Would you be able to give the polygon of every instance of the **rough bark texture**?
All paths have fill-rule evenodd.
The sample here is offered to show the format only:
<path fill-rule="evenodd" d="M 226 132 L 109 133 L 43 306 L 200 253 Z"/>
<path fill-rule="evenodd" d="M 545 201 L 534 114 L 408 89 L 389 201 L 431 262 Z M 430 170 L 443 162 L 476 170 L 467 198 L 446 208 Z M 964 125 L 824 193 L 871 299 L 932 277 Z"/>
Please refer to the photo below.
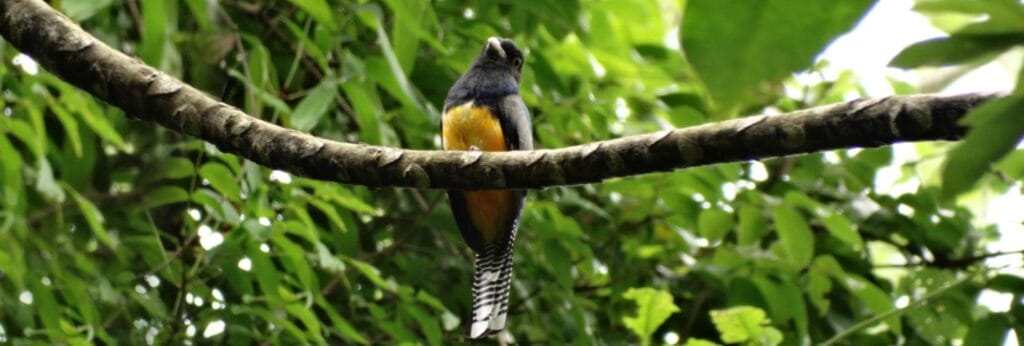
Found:
<path fill-rule="evenodd" d="M 757 116 L 610 140 L 553 150 L 503 153 L 459 152 L 408 150 L 331 141 L 288 129 L 255 118 L 100 42 L 40 0 L 1 0 L 0 5 L 0 33 L 7 41 L 39 62 L 53 74 L 138 118 L 211 142 L 223 150 L 264 165 L 311 178 L 378 187 L 391 186 L 470 189 L 499 187 L 530 188 L 599 182 L 605 179 L 719 163 L 758 159 L 841 148 L 881 146 L 903 141 L 950 140 L 961 138 L 965 130 L 956 123 L 968 111 L 995 95 L 905 96 L 860 100 L 773 116 Z"/>

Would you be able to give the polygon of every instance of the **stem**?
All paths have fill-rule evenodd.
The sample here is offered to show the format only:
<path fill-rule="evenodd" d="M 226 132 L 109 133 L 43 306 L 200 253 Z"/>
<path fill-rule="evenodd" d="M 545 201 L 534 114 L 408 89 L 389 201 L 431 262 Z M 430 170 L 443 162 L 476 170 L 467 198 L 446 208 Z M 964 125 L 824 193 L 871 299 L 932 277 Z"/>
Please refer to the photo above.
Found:
<path fill-rule="evenodd" d="M 973 275 L 967 275 L 930 293 L 920 299 L 913 302 L 902 308 L 890 310 L 884 313 L 876 315 L 860 322 L 849 328 L 844 330 L 823 343 L 818 346 L 828 346 L 836 344 L 846 338 L 887 318 L 900 315 L 925 303 L 932 299 L 937 297 L 945 293 L 951 289 L 973 278 Z"/>

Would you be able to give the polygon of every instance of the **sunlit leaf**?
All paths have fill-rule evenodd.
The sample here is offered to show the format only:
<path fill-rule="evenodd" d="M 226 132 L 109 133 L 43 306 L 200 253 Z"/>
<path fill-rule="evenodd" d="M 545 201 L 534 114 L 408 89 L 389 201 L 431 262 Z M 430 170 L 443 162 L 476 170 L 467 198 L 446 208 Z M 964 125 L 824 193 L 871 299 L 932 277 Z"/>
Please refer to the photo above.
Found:
<path fill-rule="evenodd" d="M 200 176 L 208 181 L 211 186 L 229 200 L 238 201 L 240 198 L 240 190 L 238 184 L 235 180 L 235 176 L 225 165 L 215 162 L 210 162 L 203 165 L 199 170 Z"/>
<path fill-rule="evenodd" d="M 332 78 L 328 77 L 323 79 L 319 84 L 310 91 L 296 107 L 291 116 L 291 126 L 296 129 L 302 131 L 308 131 L 314 127 L 321 119 L 333 102 L 338 93 L 338 88 L 335 82 Z"/>
<path fill-rule="evenodd" d="M 711 310 L 710 315 L 723 342 L 731 344 L 736 343 L 742 343 L 756 345 L 778 345 L 783 339 L 782 333 L 771 326 L 771 321 L 767 319 L 765 312 L 759 308 L 747 306 L 741 306 L 723 310 Z"/>
<path fill-rule="evenodd" d="M 718 105 L 727 109 L 762 97 L 764 84 L 777 83 L 794 72 L 810 67 L 816 54 L 836 35 L 852 28 L 873 2 L 865 0 L 833 2 L 802 2 L 783 0 L 770 0 L 752 3 L 732 1 L 687 1 L 680 31 L 681 44 L 685 53 Z"/>
<path fill-rule="evenodd" d="M 679 311 L 679 308 L 674 304 L 672 295 L 668 292 L 648 287 L 641 288 L 631 288 L 623 294 L 623 298 L 631 300 L 635 302 L 637 306 L 636 314 L 632 316 L 628 316 L 622 317 L 622 322 L 637 336 L 642 340 L 644 344 L 648 343 L 651 336 L 664 321 L 668 319 L 671 314 Z"/>
<path fill-rule="evenodd" d="M 988 102 L 970 112 L 963 121 L 971 127 L 966 137 L 949 155 L 942 172 L 942 196 L 948 199 L 972 188 L 975 184 L 988 169 L 990 165 L 1012 150 L 1024 133 L 1024 121 L 1020 121 L 1020 109 L 1024 108 L 1024 94 L 1014 94 L 1008 97 Z"/>

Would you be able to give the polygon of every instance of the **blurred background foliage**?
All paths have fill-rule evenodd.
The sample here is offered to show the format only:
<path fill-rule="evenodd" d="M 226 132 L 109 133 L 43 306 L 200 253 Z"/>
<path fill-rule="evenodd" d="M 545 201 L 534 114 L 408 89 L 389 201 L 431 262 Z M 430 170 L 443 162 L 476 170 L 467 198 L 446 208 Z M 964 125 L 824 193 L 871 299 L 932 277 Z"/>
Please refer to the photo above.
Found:
<path fill-rule="evenodd" d="M 34 73 L 31 60 L 0 41 L 0 110 L 0 343 L 126 344 L 462 344 L 470 302 L 471 256 L 459 237 L 442 191 L 366 188 L 313 181 L 255 165 L 197 140 L 136 120 L 43 72 Z M 531 192 L 518 245 L 509 328 L 495 340 L 528 344 L 688 344 L 801 345 L 830 341 L 842 344 L 1001 345 L 1009 330 L 1024 338 L 1020 253 L 1000 257 L 990 247 L 1008 233 L 980 216 L 991 197 L 1021 191 L 1024 151 L 1018 148 L 1022 92 L 1016 93 L 970 118 L 980 130 L 963 144 L 923 143 L 904 146 L 920 156 L 902 161 L 891 147 L 848 150 L 700 168 Z M 439 110 L 447 90 L 492 35 L 513 38 L 527 54 L 521 92 L 533 115 L 538 148 L 553 148 L 766 112 L 784 112 L 851 99 L 866 94 L 858 75 L 820 73 L 829 63 L 814 59 L 825 46 L 857 23 L 873 1 L 560 0 L 556 1 L 348 0 L 53 0 L 55 6 L 100 39 L 260 118 L 331 139 L 416 149 L 437 149 Z M 1022 43 L 1024 8 L 1015 0 L 921 0 L 916 6 L 951 36 L 911 46 L 893 62 L 904 68 L 944 64 L 969 71 Z M 1013 297 L 1001 309 L 978 303 L 985 294 Z M 909 189 L 899 192 L 877 181 L 882 170 Z M 892 91 L 902 94 L 918 92 L 916 85 L 892 78 Z"/>

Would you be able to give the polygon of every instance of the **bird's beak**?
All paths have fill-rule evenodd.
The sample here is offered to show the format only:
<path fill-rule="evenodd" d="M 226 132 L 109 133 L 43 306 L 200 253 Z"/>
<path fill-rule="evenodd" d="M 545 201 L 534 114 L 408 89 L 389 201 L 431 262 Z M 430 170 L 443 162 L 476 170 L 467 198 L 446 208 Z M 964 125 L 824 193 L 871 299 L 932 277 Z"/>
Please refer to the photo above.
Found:
<path fill-rule="evenodd" d="M 506 58 L 506 54 L 504 50 L 501 46 L 500 41 L 498 37 L 490 37 L 487 41 L 486 51 L 490 52 L 492 51 L 497 53 L 502 59 Z"/>

